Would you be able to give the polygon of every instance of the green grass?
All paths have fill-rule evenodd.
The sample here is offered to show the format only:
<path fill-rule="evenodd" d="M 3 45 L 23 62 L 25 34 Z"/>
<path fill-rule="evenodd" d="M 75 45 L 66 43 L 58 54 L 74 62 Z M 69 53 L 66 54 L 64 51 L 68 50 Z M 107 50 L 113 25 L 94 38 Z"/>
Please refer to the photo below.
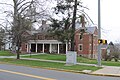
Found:
<path fill-rule="evenodd" d="M 102 61 L 102 65 L 113 66 L 119 66 L 120 68 L 120 62 L 108 61 Z"/>
<path fill-rule="evenodd" d="M 0 51 L 0 56 L 14 56 L 16 54 L 14 54 L 9 51 Z"/>
<path fill-rule="evenodd" d="M 62 61 L 66 61 L 66 56 L 65 55 L 51 54 L 40 54 L 38 55 L 32 55 L 31 58 L 43 59 L 50 60 L 55 60 Z M 97 61 L 93 59 L 89 59 L 81 57 L 77 57 L 77 62 L 88 63 L 92 64 L 96 64 L 97 62 Z M 25 56 L 23 57 L 30 58 L 30 56 L 29 56 Z"/>
<path fill-rule="evenodd" d="M 32 55 L 31 58 L 43 59 L 50 60 L 55 60 L 62 61 L 66 61 L 66 56 L 65 55 L 51 54 L 40 54 L 38 55 Z M 93 64 L 97 64 L 97 60 L 95 59 L 90 59 L 82 57 L 77 57 L 77 62 L 84 63 Z M 102 61 L 102 65 L 113 66 L 120 66 L 120 62 L 108 61 Z M 30 58 L 30 56 L 29 56 L 25 56 L 23 57 Z"/>
<path fill-rule="evenodd" d="M 38 55 L 32 55 L 31 58 L 44 59 L 48 60 L 52 60 L 65 61 L 66 60 L 66 56 L 64 55 L 52 54 L 40 54 Z M 30 56 L 29 56 L 25 56 L 23 57 L 30 58 Z"/>
<path fill-rule="evenodd" d="M 6 58 L 8 59 L 3 58 L 5 59 L 0 59 L 0 62 L 5 62 L 9 63 L 22 65 L 36 67 L 38 67 L 49 68 L 47 67 L 52 68 L 63 69 L 68 70 L 72 70 L 79 71 L 86 70 L 90 70 L 94 71 L 102 68 L 98 67 L 88 66 L 74 65 L 70 66 L 65 66 L 65 64 L 63 63 L 47 62 L 39 61 L 26 60 L 22 60 L 10 59 Z"/>
<path fill-rule="evenodd" d="M 41 54 L 39 55 L 32 55 L 31 58 L 43 59 L 50 60 L 55 60 L 62 61 L 66 61 L 66 56 L 65 55 L 51 54 Z M 90 59 L 81 57 L 77 57 L 77 62 L 85 63 L 92 64 L 97 64 L 97 60 L 94 59 Z M 108 61 L 102 61 L 102 65 L 113 66 L 120 66 L 120 62 Z M 9 51 L 0 51 L 0 56 L 15 56 L 15 54 L 13 54 Z M 23 57 L 30 58 L 30 56 L 29 56 L 25 56 Z"/>
<path fill-rule="evenodd" d="M 95 59 L 90 59 L 82 57 L 77 57 L 77 62 L 84 63 L 93 64 L 97 64 L 97 60 Z"/>

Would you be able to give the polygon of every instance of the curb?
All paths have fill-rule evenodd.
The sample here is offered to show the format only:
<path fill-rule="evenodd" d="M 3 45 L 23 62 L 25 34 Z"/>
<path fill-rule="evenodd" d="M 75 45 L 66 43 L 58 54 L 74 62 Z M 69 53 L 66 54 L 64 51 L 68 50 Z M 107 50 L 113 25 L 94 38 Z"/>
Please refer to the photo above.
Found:
<path fill-rule="evenodd" d="M 21 63 L 21 65 L 19 64 L 10 63 L 4 62 L 0 62 L 0 64 L 3 63 L 1 64 L 6 64 L 6 63 L 11 65 L 22 66 L 30 67 L 35 68 L 39 68 L 51 70 L 61 71 L 66 72 L 78 73 L 91 75 L 100 76 L 105 76 L 116 77 L 120 77 L 120 74 L 104 74 L 100 73 L 102 74 L 98 73 L 86 72 L 73 70 L 68 70 L 56 68 L 45 67 L 33 66 L 22 65 Z"/>
<path fill-rule="evenodd" d="M 99 74 L 92 73 L 89 75 L 101 76 L 105 76 L 116 77 L 120 77 L 120 74 L 101 74 L 97 73 Z"/>
<path fill-rule="evenodd" d="M 44 69 L 53 70 L 66 72 L 78 73 L 87 74 L 87 73 L 81 71 L 69 70 L 62 69 L 52 68 L 46 68 L 48 67 L 42 69 Z"/>
<path fill-rule="evenodd" d="M 120 75 L 118 74 L 95 74 L 91 72 L 89 73 L 81 71 L 69 70 L 62 69 L 52 68 L 44 68 L 42 69 L 54 70 L 67 72 L 78 73 L 91 75 L 100 76 L 105 76 L 116 77 L 120 77 Z"/>

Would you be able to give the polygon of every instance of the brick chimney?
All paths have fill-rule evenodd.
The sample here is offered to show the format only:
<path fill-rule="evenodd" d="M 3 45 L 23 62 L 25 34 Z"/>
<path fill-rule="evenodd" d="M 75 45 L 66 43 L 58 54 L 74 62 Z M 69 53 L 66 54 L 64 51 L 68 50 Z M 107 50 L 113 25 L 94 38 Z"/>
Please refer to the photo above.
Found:
<path fill-rule="evenodd" d="M 85 16 L 86 15 L 82 14 L 81 19 L 82 27 L 85 27 Z"/>
<path fill-rule="evenodd" d="M 46 21 L 44 20 L 42 20 L 42 25 L 46 24 Z"/>

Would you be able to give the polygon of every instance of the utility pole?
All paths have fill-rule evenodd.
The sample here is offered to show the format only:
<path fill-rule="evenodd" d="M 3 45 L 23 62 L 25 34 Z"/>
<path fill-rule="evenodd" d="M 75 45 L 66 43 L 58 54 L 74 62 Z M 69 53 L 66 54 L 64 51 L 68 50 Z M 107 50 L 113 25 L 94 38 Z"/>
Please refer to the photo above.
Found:
<path fill-rule="evenodd" d="M 98 0 L 98 39 L 101 39 L 101 14 L 100 3 L 101 5 L 100 0 Z M 98 66 L 101 66 L 101 44 L 98 44 Z"/>

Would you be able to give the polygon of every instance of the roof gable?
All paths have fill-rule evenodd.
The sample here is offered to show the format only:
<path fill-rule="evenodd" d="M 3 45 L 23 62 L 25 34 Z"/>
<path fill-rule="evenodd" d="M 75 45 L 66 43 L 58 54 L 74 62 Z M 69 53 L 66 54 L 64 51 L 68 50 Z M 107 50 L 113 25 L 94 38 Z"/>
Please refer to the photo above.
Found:
<path fill-rule="evenodd" d="M 86 32 L 93 34 L 94 34 L 96 27 L 86 27 Z"/>
<path fill-rule="evenodd" d="M 93 34 L 97 34 L 98 33 L 97 28 L 98 27 L 94 26 L 92 27 L 84 27 L 86 28 L 81 27 L 75 31 L 77 32 L 81 30 L 81 29 L 85 29 L 85 32 L 88 33 Z"/>

